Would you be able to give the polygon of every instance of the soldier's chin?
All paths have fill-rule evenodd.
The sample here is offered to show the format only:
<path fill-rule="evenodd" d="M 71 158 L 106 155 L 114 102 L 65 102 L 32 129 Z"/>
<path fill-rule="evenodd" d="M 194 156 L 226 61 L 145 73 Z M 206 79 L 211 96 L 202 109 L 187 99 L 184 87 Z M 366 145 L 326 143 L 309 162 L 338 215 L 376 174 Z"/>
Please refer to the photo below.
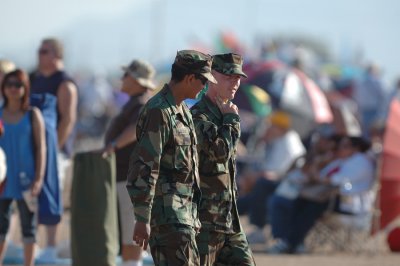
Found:
<path fill-rule="evenodd" d="M 235 94 L 234 93 L 230 95 L 229 96 L 228 98 L 227 96 L 227 101 L 230 101 L 234 99 Z"/>

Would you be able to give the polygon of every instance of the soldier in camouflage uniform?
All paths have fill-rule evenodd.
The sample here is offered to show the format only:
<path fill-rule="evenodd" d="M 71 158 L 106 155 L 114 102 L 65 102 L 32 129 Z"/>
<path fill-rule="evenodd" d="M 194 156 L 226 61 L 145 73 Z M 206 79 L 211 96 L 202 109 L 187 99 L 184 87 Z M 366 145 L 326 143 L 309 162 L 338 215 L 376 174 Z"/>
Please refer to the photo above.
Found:
<path fill-rule="evenodd" d="M 171 81 L 158 93 L 147 102 L 140 115 L 137 126 L 137 144 L 131 156 L 128 175 L 127 188 L 134 206 L 134 212 L 136 220 L 133 236 L 133 241 L 138 245 L 146 248 L 149 242 L 155 265 L 199 265 L 200 261 L 195 236 L 200 227 L 197 208 L 200 198 L 196 133 L 190 111 L 183 100 L 189 98 L 195 98 L 208 81 L 216 82 L 211 72 L 212 57 L 193 50 L 184 50 L 177 53 L 172 69 Z"/>
<path fill-rule="evenodd" d="M 248 77 L 242 70 L 243 58 L 239 55 L 230 53 L 213 56 L 212 74 L 217 80 L 218 84 L 210 84 L 207 92 L 200 101 L 193 106 L 191 110 L 196 130 L 198 142 L 200 184 L 202 195 L 201 203 L 199 209 L 199 215 L 202 225 L 200 233 L 196 238 L 200 254 L 201 265 L 255 265 L 254 259 L 246 238 L 240 224 L 236 203 L 237 188 L 235 178 L 235 157 L 240 135 L 240 119 L 237 106 L 231 102 L 240 84 L 241 77 Z"/>

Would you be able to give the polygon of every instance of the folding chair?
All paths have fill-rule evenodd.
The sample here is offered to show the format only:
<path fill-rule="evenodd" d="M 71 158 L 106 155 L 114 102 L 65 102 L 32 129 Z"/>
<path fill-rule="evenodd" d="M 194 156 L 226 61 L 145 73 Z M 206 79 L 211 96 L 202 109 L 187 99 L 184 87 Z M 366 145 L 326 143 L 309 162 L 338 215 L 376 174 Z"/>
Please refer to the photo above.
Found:
<path fill-rule="evenodd" d="M 306 242 L 306 246 L 312 251 L 338 251 L 343 252 L 358 253 L 362 251 L 369 251 L 374 254 L 378 249 L 377 236 L 372 236 L 371 233 L 376 225 L 379 218 L 379 210 L 375 208 L 376 195 L 380 185 L 376 182 L 371 189 L 364 193 L 368 193 L 371 201 L 371 207 L 368 212 L 352 215 L 333 212 L 332 209 L 328 210 L 320 220 L 316 224 L 307 237 Z"/>

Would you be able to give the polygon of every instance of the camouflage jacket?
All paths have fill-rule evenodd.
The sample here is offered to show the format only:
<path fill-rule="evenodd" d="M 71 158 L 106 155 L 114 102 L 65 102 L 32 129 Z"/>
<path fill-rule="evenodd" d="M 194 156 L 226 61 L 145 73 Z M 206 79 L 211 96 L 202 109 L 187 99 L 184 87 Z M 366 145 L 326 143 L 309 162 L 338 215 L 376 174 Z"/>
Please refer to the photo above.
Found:
<path fill-rule="evenodd" d="M 169 86 L 165 85 L 163 89 L 147 102 L 140 114 L 137 126 L 137 144 L 131 156 L 127 184 L 127 188 L 133 204 L 136 219 L 145 223 L 149 223 L 152 227 L 164 224 L 183 224 L 199 228 L 199 224 L 197 207 L 200 198 L 197 151 L 196 147 L 197 141 L 191 114 L 186 104 L 182 103 L 183 115 L 179 112 Z"/>
<path fill-rule="evenodd" d="M 203 96 L 201 100 L 193 106 L 191 110 L 196 130 L 198 141 L 199 164 L 200 184 L 202 195 L 199 211 L 199 215 L 202 225 L 202 229 L 226 233 L 237 232 L 240 230 L 240 226 L 236 204 L 236 200 L 237 188 L 235 178 L 235 156 L 240 134 L 240 119 L 238 115 L 231 113 L 223 115 L 215 104 L 211 102 L 207 96 Z"/>

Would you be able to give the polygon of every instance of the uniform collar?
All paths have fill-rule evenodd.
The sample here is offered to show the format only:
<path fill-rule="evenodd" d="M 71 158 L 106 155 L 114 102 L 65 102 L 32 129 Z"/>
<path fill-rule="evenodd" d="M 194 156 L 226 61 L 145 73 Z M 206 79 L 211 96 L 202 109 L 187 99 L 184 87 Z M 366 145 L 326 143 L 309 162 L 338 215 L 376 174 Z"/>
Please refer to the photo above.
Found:
<path fill-rule="evenodd" d="M 220 110 L 216 104 L 212 102 L 208 96 L 206 95 L 204 95 L 202 99 L 204 102 L 206 106 L 211 112 L 215 117 L 219 118 L 219 119 L 223 117 L 223 116 Z"/>
<path fill-rule="evenodd" d="M 165 84 L 161 91 L 162 94 L 165 99 L 171 107 L 173 114 L 177 114 L 178 112 L 178 111 L 175 99 L 173 96 L 171 89 L 168 84 Z"/>
<path fill-rule="evenodd" d="M 172 113 L 175 115 L 181 115 L 177 107 L 177 105 L 174 97 L 173 96 L 171 89 L 168 84 L 165 84 L 162 90 L 162 93 L 165 99 L 171 107 Z M 182 101 L 182 111 L 184 112 L 183 117 L 184 121 L 188 124 L 189 124 L 189 121 L 187 119 L 188 114 L 189 110 L 184 101 Z"/>

